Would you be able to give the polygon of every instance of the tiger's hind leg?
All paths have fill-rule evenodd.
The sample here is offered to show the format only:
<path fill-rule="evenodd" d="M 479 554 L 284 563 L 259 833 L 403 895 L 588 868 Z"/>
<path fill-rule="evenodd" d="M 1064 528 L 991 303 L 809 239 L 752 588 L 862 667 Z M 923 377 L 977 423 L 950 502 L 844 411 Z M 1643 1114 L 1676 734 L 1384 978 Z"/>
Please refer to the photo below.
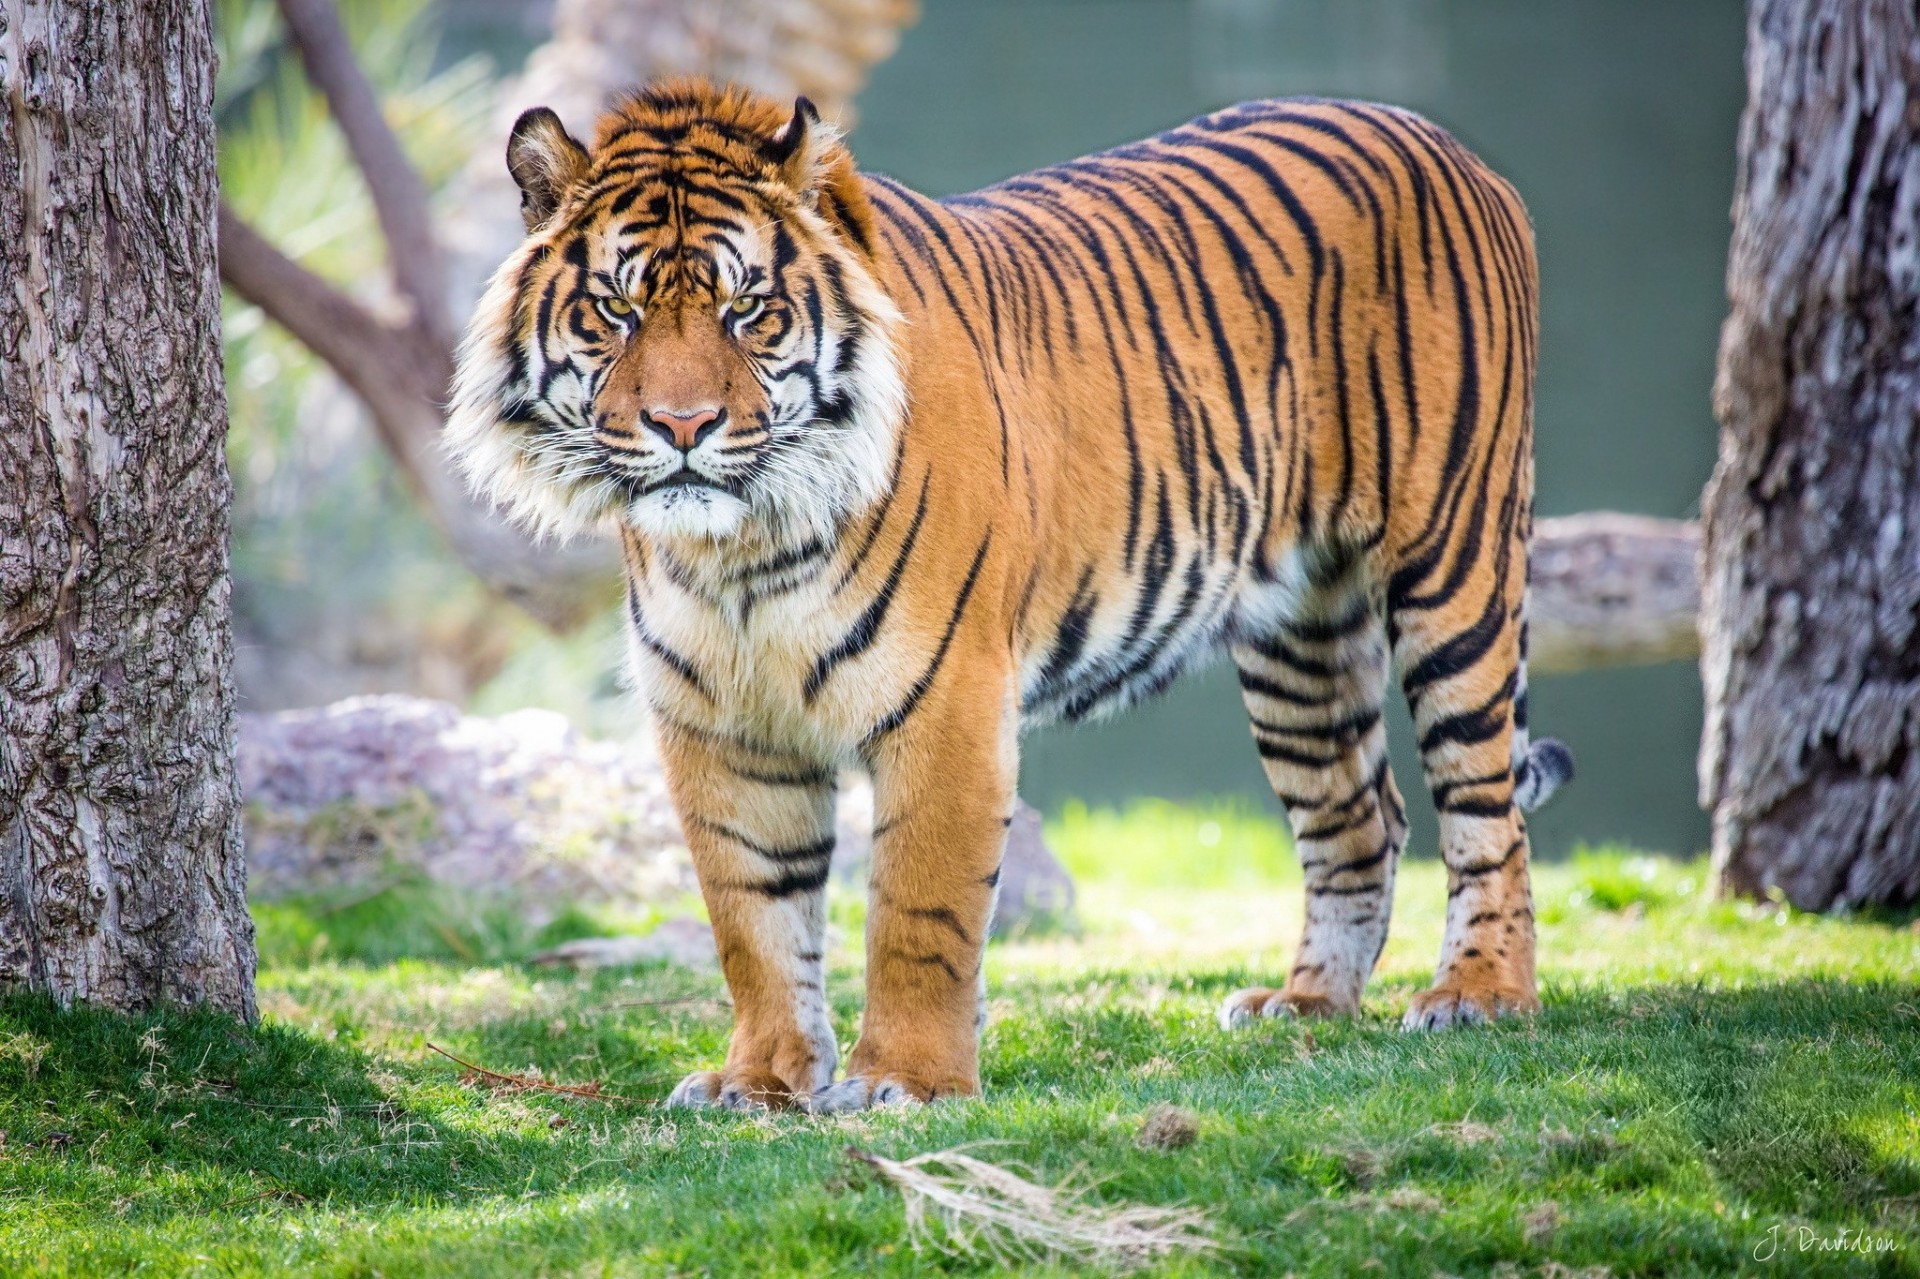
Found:
<path fill-rule="evenodd" d="M 1297 615 L 1236 639 L 1231 648 L 1265 773 L 1288 814 L 1305 877 L 1305 922 L 1296 957 L 1283 988 L 1249 988 L 1230 995 L 1219 1012 L 1227 1029 L 1258 1016 L 1354 1013 L 1388 934 L 1395 870 L 1407 829 L 1404 809 L 1389 768 L 1381 709 L 1389 662 L 1385 632 L 1362 569 L 1350 565 L 1328 567 L 1310 584 Z"/>
<path fill-rule="evenodd" d="M 1540 742 L 1529 751 L 1515 721 L 1524 721 L 1524 532 L 1508 532 L 1503 552 L 1490 553 L 1485 572 L 1468 576 L 1450 592 L 1410 578 L 1388 605 L 1396 634 L 1395 657 L 1416 730 L 1425 778 L 1438 812 L 1440 849 L 1448 877 L 1448 900 L 1442 949 L 1433 985 L 1414 997 L 1403 1022 L 1408 1029 L 1436 1029 L 1487 1022 L 1503 1014 L 1537 1012 L 1534 919 L 1530 892 L 1528 831 L 1517 800 L 1539 799 L 1563 778 L 1571 762 L 1557 742 Z M 1557 775 L 1535 776 L 1546 767 Z"/>

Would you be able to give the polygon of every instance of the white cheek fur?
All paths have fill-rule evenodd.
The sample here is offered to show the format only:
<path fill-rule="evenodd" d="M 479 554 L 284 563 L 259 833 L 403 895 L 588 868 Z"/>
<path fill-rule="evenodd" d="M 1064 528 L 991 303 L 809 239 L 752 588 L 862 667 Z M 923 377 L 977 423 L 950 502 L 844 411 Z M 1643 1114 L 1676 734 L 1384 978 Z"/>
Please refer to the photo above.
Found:
<path fill-rule="evenodd" d="M 517 308 L 517 283 L 538 242 L 530 241 L 508 258 L 490 280 L 459 349 L 443 444 L 474 492 L 500 505 L 514 521 L 535 534 L 563 539 L 597 529 L 618 504 L 619 488 L 596 463 L 590 437 L 566 419 L 586 420 L 579 399 L 586 387 L 577 375 L 557 379 L 546 404 L 528 406 L 533 421 L 508 421 L 505 406 L 530 401 L 531 388 L 522 384 L 506 355 Z"/>
<path fill-rule="evenodd" d="M 892 302 L 862 269 L 849 272 L 852 303 L 868 329 L 860 358 L 839 385 L 823 387 L 825 394 L 844 389 L 855 408 L 842 424 L 800 423 L 798 445 L 783 448 L 756 474 L 744 500 L 723 493 L 676 490 L 635 499 L 611 473 L 591 436 L 588 379 L 568 372 L 548 380 L 543 400 L 536 405 L 504 352 L 518 307 L 517 284 L 534 245 L 532 241 L 508 259 L 490 281 L 460 349 L 445 435 L 446 447 L 475 492 L 499 504 L 515 522 L 538 535 L 563 539 L 600 529 L 612 516 L 651 536 L 719 538 L 735 535 L 751 520 L 778 537 L 829 536 L 844 517 L 878 500 L 887 484 L 898 429 L 906 411 L 906 393 L 892 339 L 901 320 Z M 774 386 L 769 392 L 792 419 L 807 406 L 783 402 L 793 390 Z M 532 422 L 508 420 L 505 405 L 526 402 Z M 540 376 L 540 353 L 529 352 L 527 375 Z M 838 349 L 838 339 L 829 333 L 821 342 L 824 350 Z"/>

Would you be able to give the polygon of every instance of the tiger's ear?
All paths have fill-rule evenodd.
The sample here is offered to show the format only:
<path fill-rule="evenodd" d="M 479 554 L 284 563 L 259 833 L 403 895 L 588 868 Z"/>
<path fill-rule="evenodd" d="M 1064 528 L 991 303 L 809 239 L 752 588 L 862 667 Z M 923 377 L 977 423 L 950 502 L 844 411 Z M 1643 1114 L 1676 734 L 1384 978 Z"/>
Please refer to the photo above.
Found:
<path fill-rule="evenodd" d="M 791 119 L 764 144 L 764 153 L 779 169 L 782 180 L 795 191 L 804 195 L 810 193 L 818 179 L 818 171 L 825 152 L 837 139 L 837 131 L 830 126 L 823 126 L 815 104 L 806 96 L 798 96 Z"/>
<path fill-rule="evenodd" d="M 586 176 L 591 162 L 587 149 L 567 132 L 558 116 L 550 108 L 537 107 L 520 114 L 512 129 L 507 148 L 507 167 L 520 190 L 522 215 L 529 233 L 536 230 L 551 218 L 568 189 Z"/>
<path fill-rule="evenodd" d="M 838 128 L 822 122 L 815 106 L 805 95 L 796 99 L 793 117 L 764 145 L 765 154 L 779 169 L 782 182 L 806 200 L 810 200 L 821 215 L 870 257 L 875 251 L 873 213 L 850 154 L 841 142 Z"/>

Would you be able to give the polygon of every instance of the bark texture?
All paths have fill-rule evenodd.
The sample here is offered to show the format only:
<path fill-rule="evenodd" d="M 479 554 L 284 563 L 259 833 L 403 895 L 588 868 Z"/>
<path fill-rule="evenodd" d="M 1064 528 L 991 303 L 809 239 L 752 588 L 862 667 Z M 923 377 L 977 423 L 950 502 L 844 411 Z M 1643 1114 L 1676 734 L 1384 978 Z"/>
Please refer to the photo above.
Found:
<path fill-rule="evenodd" d="M 227 544 L 229 496 L 215 251 L 214 59 L 207 0 L 148 5 L 0 0 L 0 541 L 0 990 L 23 987 L 128 1010 L 164 1001 L 207 1002 L 248 1018 L 254 1014 L 252 927 L 247 913 L 234 758 Z"/>
<path fill-rule="evenodd" d="M 1722 337 L 1714 406 L 1721 425 L 1719 462 L 1704 499 L 1703 672 L 1708 707 L 1700 763 L 1701 799 L 1713 812 L 1715 864 L 1724 890 L 1755 895 L 1776 887 L 1806 910 L 1913 902 L 1920 893 L 1920 369 L 1920 33 L 1912 0 L 1752 0 L 1747 55 L 1749 102 L 1742 122 L 1728 285 L 1731 307 Z"/>

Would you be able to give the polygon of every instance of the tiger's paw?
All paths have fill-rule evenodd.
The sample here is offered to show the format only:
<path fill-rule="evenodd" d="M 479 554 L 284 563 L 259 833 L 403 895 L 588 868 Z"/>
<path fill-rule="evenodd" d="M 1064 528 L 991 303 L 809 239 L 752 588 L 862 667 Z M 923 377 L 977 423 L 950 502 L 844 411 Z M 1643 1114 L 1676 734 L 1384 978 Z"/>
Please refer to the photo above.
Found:
<path fill-rule="evenodd" d="M 801 1102 L 782 1080 L 769 1072 L 748 1070 L 694 1072 L 682 1079 L 664 1103 L 670 1108 L 723 1109 L 738 1111 L 763 1111 L 789 1108 Z"/>
<path fill-rule="evenodd" d="M 1426 1031 L 1487 1024 L 1503 1016 L 1537 1013 L 1541 1007 L 1537 995 L 1531 988 L 1475 987 L 1446 983 L 1419 993 L 1412 1000 L 1402 1022 L 1403 1030 Z"/>
<path fill-rule="evenodd" d="M 1248 988 L 1233 992 L 1222 1004 L 1217 1018 L 1223 1030 L 1231 1031 L 1249 1024 L 1259 1018 L 1330 1017 L 1353 1013 L 1357 1008 L 1344 1005 L 1327 995 L 1262 988 Z"/>
<path fill-rule="evenodd" d="M 978 1095 L 978 1085 L 970 1081 L 952 1080 L 936 1083 L 914 1075 L 896 1071 L 878 1070 L 854 1074 L 814 1092 L 801 1102 L 811 1114 L 841 1113 L 882 1107 L 918 1105 L 942 1099 Z"/>

